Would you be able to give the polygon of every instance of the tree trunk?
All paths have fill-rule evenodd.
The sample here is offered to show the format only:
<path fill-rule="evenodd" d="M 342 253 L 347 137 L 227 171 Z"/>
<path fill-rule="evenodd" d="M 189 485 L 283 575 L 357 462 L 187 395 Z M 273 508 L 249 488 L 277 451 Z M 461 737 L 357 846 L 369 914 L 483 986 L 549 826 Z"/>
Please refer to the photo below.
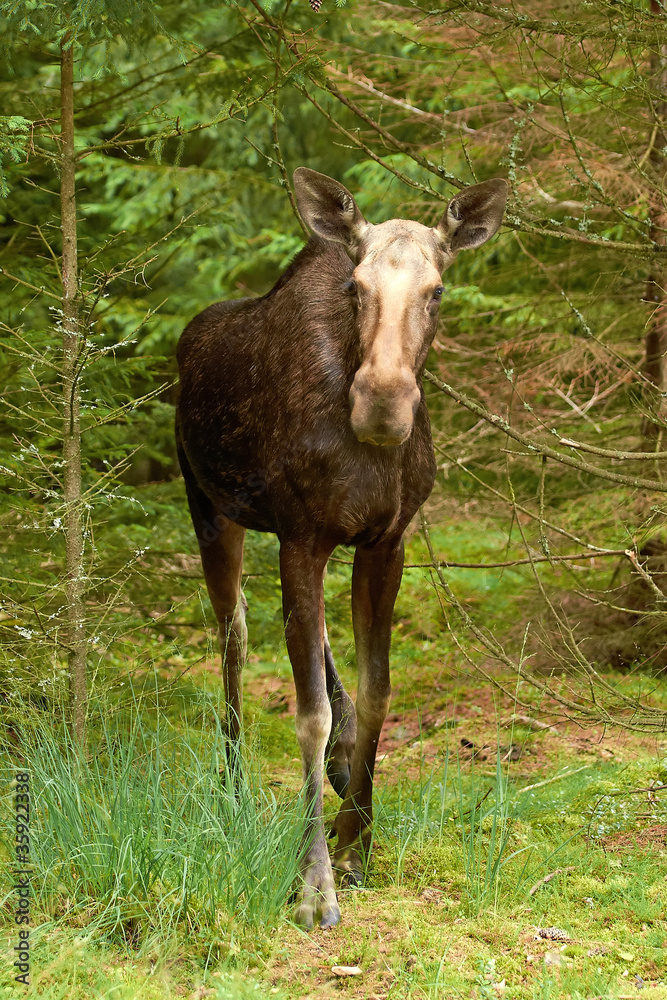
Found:
<path fill-rule="evenodd" d="M 656 447 L 656 440 L 664 437 L 664 422 L 667 418 L 667 400 L 657 393 L 667 392 L 667 273 L 662 259 L 658 259 L 652 266 L 647 282 L 645 299 L 652 306 L 645 341 L 644 372 L 658 391 L 648 405 L 658 420 L 645 419 L 644 432 L 649 447 Z M 664 187 L 667 176 L 664 148 L 667 143 L 667 44 L 659 44 L 650 52 L 650 87 L 657 96 L 652 104 L 653 122 L 647 165 L 652 184 L 649 197 L 650 224 L 650 238 L 658 245 L 665 246 L 667 242 L 667 211 Z M 651 13 L 667 22 L 665 9 L 661 0 L 650 0 Z M 658 451 L 662 446 L 661 441 L 657 440 Z"/>
<path fill-rule="evenodd" d="M 87 691 L 86 676 L 86 635 L 83 598 L 85 583 L 83 513 L 81 486 L 80 394 L 77 367 L 80 345 L 77 255 L 77 234 L 74 135 L 73 46 L 68 35 L 61 45 L 61 185 L 63 381 L 63 438 L 66 564 L 66 611 L 68 640 L 72 733 L 79 745 L 84 745 Z"/>

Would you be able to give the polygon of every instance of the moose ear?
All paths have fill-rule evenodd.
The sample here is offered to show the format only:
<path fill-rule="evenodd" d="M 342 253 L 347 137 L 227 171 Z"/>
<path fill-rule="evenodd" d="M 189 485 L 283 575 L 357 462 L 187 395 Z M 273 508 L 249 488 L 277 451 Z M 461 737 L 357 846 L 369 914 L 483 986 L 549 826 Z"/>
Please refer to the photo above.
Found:
<path fill-rule="evenodd" d="M 502 179 L 496 178 L 464 189 L 453 198 L 436 229 L 446 250 L 452 253 L 480 246 L 496 233 L 501 224 L 508 191 L 508 183 Z"/>
<path fill-rule="evenodd" d="M 314 233 L 326 239 L 341 243 L 351 250 L 356 249 L 362 234 L 369 225 L 362 215 L 351 194 L 343 185 L 327 176 L 305 167 L 298 167 L 294 173 L 294 186 L 298 207 L 303 219 Z"/>

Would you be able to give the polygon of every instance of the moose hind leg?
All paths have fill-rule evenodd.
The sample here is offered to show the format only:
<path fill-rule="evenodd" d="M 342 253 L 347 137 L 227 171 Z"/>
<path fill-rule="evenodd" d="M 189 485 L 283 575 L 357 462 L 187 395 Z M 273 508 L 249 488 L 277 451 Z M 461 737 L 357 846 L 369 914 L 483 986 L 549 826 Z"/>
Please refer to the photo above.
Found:
<path fill-rule="evenodd" d="M 227 518 L 216 540 L 206 549 L 202 549 L 202 561 L 208 592 L 217 619 L 226 707 L 226 726 L 231 754 L 236 755 L 242 725 L 242 672 L 247 653 L 246 600 L 241 590 L 242 559 L 245 530 Z M 222 523 L 219 514 L 216 522 Z"/>
<path fill-rule="evenodd" d="M 240 737 L 242 725 L 242 671 L 247 655 L 247 629 L 245 620 L 247 608 L 247 602 L 243 593 L 239 593 L 233 614 L 218 618 L 218 632 L 221 651 L 222 668 L 226 707 L 226 729 L 232 745 L 236 748 Z"/>
<path fill-rule="evenodd" d="M 208 592 L 218 625 L 226 706 L 226 728 L 229 741 L 230 761 L 236 762 L 242 719 L 242 682 L 241 675 L 247 652 L 247 630 L 245 622 L 247 603 L 241 589 L 243 553 L 245 529 L 218 512 L 205 495 L 191 485 L 186 478 L 189 505 L 200 548 L 200 556 Z"/>
<path fill-rule="evenodd" d="M 325 626 L 324 653 L 327 691 L 332 713 L 332 723 L 325 754 L 327 775 L 332 786 L 341 799 L 345 797 L 350 777 L 350 770 L 356 738 L 356 715 L 353 702 L 345 690 L 336 670 Z"/>

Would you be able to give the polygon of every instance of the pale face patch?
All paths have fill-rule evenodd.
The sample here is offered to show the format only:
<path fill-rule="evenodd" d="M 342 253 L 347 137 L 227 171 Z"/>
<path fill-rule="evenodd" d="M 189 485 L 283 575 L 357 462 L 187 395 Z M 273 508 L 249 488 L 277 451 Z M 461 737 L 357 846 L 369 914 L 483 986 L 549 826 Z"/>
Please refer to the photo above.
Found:
<path fill-rule="evenodd" d="M 420 396 L 417 378 L 435 331 L 441 272 L 449 262 L 434 231 L 418 223 L 394 220 L 377 226 L 369 226 L 360 244 L 359 261 L 352 277 L 356 286 L 357 314 L 362 360 L 350 391 L 351 425 L 359 440 L 378 445 L 395 446 L 402 444 L 410 435 Z"/>

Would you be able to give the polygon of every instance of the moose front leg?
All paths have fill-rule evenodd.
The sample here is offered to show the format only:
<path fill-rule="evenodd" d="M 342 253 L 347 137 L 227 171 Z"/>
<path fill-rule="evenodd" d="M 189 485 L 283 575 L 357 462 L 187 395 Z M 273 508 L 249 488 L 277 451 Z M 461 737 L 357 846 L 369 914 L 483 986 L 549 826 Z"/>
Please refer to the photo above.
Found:
<path fill-rule="evenodd" d="M 322 928 L 338 924 L 340 915 L 322 819 L 324 758 L 332 723 L 332 712 L 326 685 L 324 655 L 324 614 L 323 581 L 324 571 L 331 549 L 324 550 L 313 545 L 281 542 L 280 562 L 286 642 L 294 676 L 297 702 L 296 717 L 296 733 L 301 752 L 307 814 L 306 842 L 301 871 L 303 883 L 295 916 L 298 923 L 311 929 L 317 920 Z"/>
<path fill-rule="evenodd" d="M 373 777 L 376 753 L 381 730 L 388 708 L 391 694 L 389 660 L 393 608 L 400 585 L 404 558 L 403 536 L 397 541 L 387 542 L 372 548 L 357 547 L 352 578 L 352 613 L 358 671 L 357 716 L 357 734 L 348 789 L 335 823 L 338 842 L 333 864 L 353 884 L 361 884 L 364 858 L 368 856 L 371 838 Z"/>

